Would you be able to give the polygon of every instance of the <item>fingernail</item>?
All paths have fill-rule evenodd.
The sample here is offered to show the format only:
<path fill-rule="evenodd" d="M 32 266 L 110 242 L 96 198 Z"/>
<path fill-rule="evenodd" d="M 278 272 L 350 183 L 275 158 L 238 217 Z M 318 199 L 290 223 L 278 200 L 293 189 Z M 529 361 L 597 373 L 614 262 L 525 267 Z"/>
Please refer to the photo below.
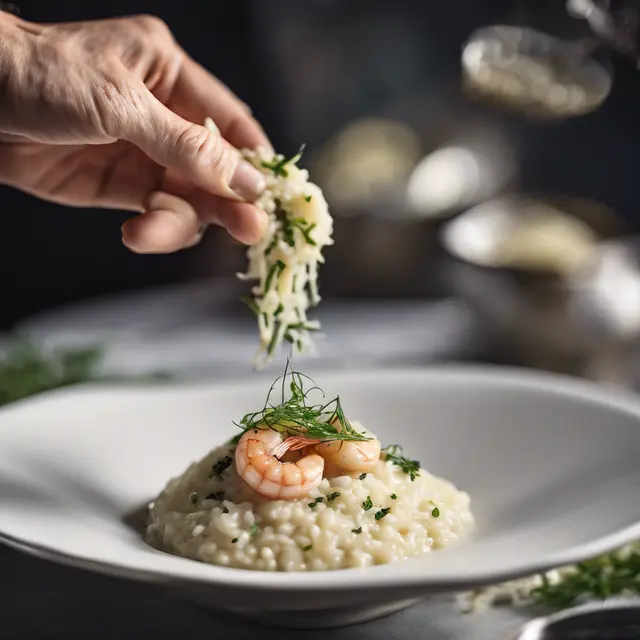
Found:
<path fill-rule="evenodd" d="M 266 187 L 266 180 L 263 174 L 262 174 L 245 160 L 241 160 L 238 165 L 229 185 L 231 189 L 243 199 L 251 202 L 257 199 L 263 192 Z"/>

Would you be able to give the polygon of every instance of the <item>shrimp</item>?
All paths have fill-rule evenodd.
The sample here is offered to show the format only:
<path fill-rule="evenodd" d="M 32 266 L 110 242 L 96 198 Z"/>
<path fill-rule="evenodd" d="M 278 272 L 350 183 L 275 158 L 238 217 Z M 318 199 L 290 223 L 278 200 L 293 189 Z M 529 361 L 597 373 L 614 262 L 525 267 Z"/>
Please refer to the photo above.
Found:
<path fill-rule="evenodd" d="M 381 443 L 375 438 L 363 441 L 354 441 L 334 440 L 316 445 L 315 450 L 325 461 L 325 477 L 337 477 L 347 475 L 352 476 L 371 471 L 376 465 L 379 460 L 381 451 Z"/>
<path fill-rule="evenodd" d="M 292 462 L 283 462 L 282 459 L 287 452 L 305 449 L 318 442 L 306 438 L 296 437 L 283 438 L 283 434 L 270 428 L 257 427 L 246 432 L 240 439 L 235 452 L 235 462 L 238 475 L 251 487 L 261 495 L 274 500 L 280 499 L 291 500 L 302 498 L 319 485 L 323 477 L 324 459 L 318 454 L 311 452 Z"/>

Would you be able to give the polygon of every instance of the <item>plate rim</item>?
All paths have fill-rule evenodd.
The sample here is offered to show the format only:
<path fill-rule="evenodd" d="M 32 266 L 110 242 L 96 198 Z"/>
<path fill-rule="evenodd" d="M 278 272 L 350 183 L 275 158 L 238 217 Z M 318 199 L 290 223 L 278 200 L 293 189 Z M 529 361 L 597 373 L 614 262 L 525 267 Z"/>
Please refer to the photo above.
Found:
<path fill-rule="evenodd" d="M 399 562 L 393 575 L 378 573 L 379 567 L 311 572 L 265 572 L 218 567 L 170 555 L 149 546 L 150 551 L 169 556 L 177 562 L 175 567 L 144 568 L 110 560 L 101 560 L 67 552 L 50 545 L 21 539 L 5 531 L 0 523 L 0 542 L 25 553 L 60 564 L 123 578 L 146 582 L 188 584 L 223 588 L 235 591 L 261 591 L 273 593 L 354 592 L 370 592 L 388 588 L 400 591 L 425 592 L 466 591 L 540 573 L 606 553 L 640 538 L 640 520 L 594 540 L 535 558 L 488 571 L 471 571 L 450 577 L 403 573 Z M 398 377 L 409 375 L 422 377 L 424 381 L 454 379 L 461 383 L 479 379 L 514 389 L 527 388 L 563 396 L 621 411 L 636 418 L 640 429 L 640 398 L 630 392 L 606 387 L 580 378 L 513 367 L 452 363 L 440 363 L 429 366 L 358 368 L 317 372 L 334 381 L 355 376 L 376 377 L 382 373 Z M 217 380 L 213 379 L 132 386 L 94 383 L 53 390 L 0 408 L 0 432 L 3 417 L 48 401 L 56 401 L 76 395 L 124 393 L 130 394 L 196 391 L 255 388 L 265 379 L 274 379 L 264 372 L 248 380 Z"/>

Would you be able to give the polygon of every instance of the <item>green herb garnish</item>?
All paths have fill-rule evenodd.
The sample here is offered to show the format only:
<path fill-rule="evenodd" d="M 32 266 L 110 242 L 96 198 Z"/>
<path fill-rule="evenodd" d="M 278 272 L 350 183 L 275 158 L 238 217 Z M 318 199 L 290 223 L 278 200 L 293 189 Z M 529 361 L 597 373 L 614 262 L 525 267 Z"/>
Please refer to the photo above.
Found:
<path fill-rule="evenodd" d="M 438 518 L 440 515 L 440 511 L 438 507 L 436 506 L 432 509 L 431 514 L 434 518 Z"/>
<path fill-rule="evenodd" d="M 264 292 L 265 294 L 270 290 L 271 284 L 274 278 L 282 272 L 285 268 L 285 264 L 282 260 L 278 260 L 270 267 L 265 283 L 265 288 Z"/>
<path fill-rule="evenodd" d="M 362 481 L 363 480 L 365 479 L 368 474 L 367 473 L 363 473 L 357 478 Z"/>
<path fill-rule="evenodd" d="M 370 496 L 367 496 L 366 500 L 362 503 L 362 507 L 364 511 L 368 511 L 373 508 L 373 504 Z"/>
<path fill-rule="evenodd" d="M 296 155 L 289 159 L 283 157 L 279 159 L 277 157 L 270 161 L 262 161 L 261 166 L 273 171 L 274 175 L 284 177 L 288 177 L 288 172 L 285 167 L 289 164 L 296 164 L 302 157 L 306 145 L 303 144 Z"/>
<path fill-rule="evenodd" d="M 333 492 L 327 496 L 327 502 L 331 502 L 341 496 L 342 495 L 338 492 Z"/>
<path fill-rule="evenodd" d="M 251 526 L 250 536 L 253 537 L 259 533 L 259 529 L 258 525 L 254 524 Z"/>
<path fill-rule="evenodd" d="M 238 542 L 238 538 L 235 538 L 231 540 L 232 544 L 234 544 Z"/>
<path fill-rule="evenodd" d="M 640 595 L 640 549 L 636 548 L 624 548 L 578 564 L 561 571 L 559 581 L 553 584 L 545 573 L 541 575 L 543 585 L 532 590 L 531 595 L 536 602 L 551 609 L 562 609 L 586 600 L 603 600 L 611 597 L 624 595 L 635 596 Z"/>
<path fill-rule="evenodd" d="M 105 348 L 98 346 L 76 348 L 42 349 L 31 343 L 20 339 L 14 339 L 0 358 L 0 406 L 47 391 L 86 382 L 131 382 L 135 383 L 156 382 L 172 378 L 169 374 L 161 372 L 133 376 L 119 375 L 106 376 L 100 373 L 99 369 L 105 354 Z"/>
<path fill-rule="evenodd" d="M 317 244 L 310 234 L 317 225 L 308 221 L 303 218 L 292 218 L 290 213 L 282 205 L 279 199 L 274 200 L 276 208 L 274 213 L 281 227 L 278 230 L 267 250 L 269 251 L 276 246 L 278 237 L 280 237 L 288 246 L 295 247 L 295 229 L 298 229 L 307 243 L 313 246 Z"/>
<path fill-rule="evenodd" d="M 391 510 L 391 508 L 383 508 L 381 509 L 375 513 L 375 518 L 376 520 L 380 520 L 386 516 Z"/>
<path fill-rule="evenodd" d="M 252 299 L 248 297 L 243 297 L 242 296 L 241 301 L 247 305 L 256 316 L 260 316 L 260 310 L 256 302 Z"/>
<path fill-rule="evenodd" d="M 233 462 L 233 460 L 230 456 L 226 456 L 216 462 L 212 467 L 212 475 L 220 479 L 222 476 L 223 472 L 227 470 Z"/>
<path fill-rule="evenodd" d="M 312 196 L 310 195 L 308 195 L 304 197 L 304 199 L 307 203 L 311 202 L 312 198 Z"/>
<path fill-rule="evenodd" d="M 308 504 L 309 508 L 315 508 L 317 504 L 321 503 L 323 500 L 323 498 L 321 497 L 317 497 L 315 500 Z"/>
<path fill-rule="evenodd" d="M 312 545 L 308 545 L 302 548 L 304 549 L 301 549 L 305 552 L 312 550 L 313 546 Z"/>
<path fill-rule="evenodd" d="M 388 461 L 395 465 L 400 467 L 402 471 L 410 476 L 411 481 L 414 481 L 419 474 L 420 470 L 420 462 L 416 460 L 410 460 L 402 455 L 402 448 L 398 445 L 390 445 L 385 448 L 382 451 Z"/>
<path fill-rule="evenodd" d="M 270 428 L 279 432 L 286 436 L 300 436 L 325 442 L 334 440 L 355 441 L 365 441 L 371 439 L 355 430 L 344 413 L 339 396 L 323 404 L 309 404 L 309 394 L 313 391 L 320 391 L 324 400 L 324 395 L 311 378 L 291 369 L 287 361 L 284 374 L 275 380 L 268 393 L 263 409 L 246 415 L 236 424 L 242 431 L 237 440 L 248 430 L 259 428 Z M 277 405 L 271 402 L 271 397 L 278 382 L 281 382 L 281 396 Z M 310 388 L 305 389 L 305 379 L 313 384 Z M 288 387 L 290 397 L 285 396 Z"/>
<path fill-rule="evenodd" d="M 225 506 L 223 506 L 222 505 L 221 510 L 223 514 L 227 514 L 229 513 L 229 509 Z"/>
<path fill-rule="evenodd" d="M 191 492 L 189 496 L 190 498 L 191 503 L 195 505 L 198 501 L 198 494 L 195 492 Z"/>
<path fill-rule="evenodd" d="M 355 529 L 352 529 L 352 533 L 357 534 L 361 534 L 362 532 L 362 527 L 359 527 Z"/>
<path fill-rule="evenodd" d="M 397 495 L 394 493 L 392 493 L 390 497 L 392 500 L 396 500 L 397 499 Z"/>

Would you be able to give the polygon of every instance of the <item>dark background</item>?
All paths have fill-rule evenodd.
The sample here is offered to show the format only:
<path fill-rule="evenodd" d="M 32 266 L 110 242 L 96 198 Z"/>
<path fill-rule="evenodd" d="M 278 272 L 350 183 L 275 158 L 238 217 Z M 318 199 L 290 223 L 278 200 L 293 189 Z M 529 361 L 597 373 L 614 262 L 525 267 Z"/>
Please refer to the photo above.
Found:
<path fill-rule="evenodd" d="M 278 149 L 291 154 L 306 140 L 312 153 L 342 125 L 362 115 L 383 115 L 410 122 L 428 137 L 431 124 L 453 116 L 461 122 L 479 116 L 497 121 L 514 137 L 521 155 L 523 188 L 590 197 L 612 206 L 633 226 L 637 226 L 637 176 L 640 157 L 640 79 L 633 65 L 615 59 L 616 80 L 613 93 L 603 107 L 592 115 L 553 125 L 530 123 L 467 101 L 459 86 L 460 43 L 479 25 L 518 19 L 561 35 L 580 33 L 584 27 L 566 17 L 563 1 L 453 0 L 445 3 L 420 0 L 354 0 L 342 2 L 335 0 L 266 0 L 223 2 L 176 0 L 89 2 L 78 0 L 57 2 L 25 0 L 19 4 L 23 18 L 44 22 L 88 19 L 139 13 L 154 13 L 166 21 L 186 50 L 234 89 L 252 107 Z M 5 285 L 0 308 L 0 328 L 7 328 L 29 313 L 80 298 L 203 275 L 231 274 L 242 253 L 217 230 L 211 230 L 206 242 L 194 250 L 169 256 L 138 256 L 130 253 L 120 244 L 120 226 L 126 215 L 121 212 L 65 209 L 7 189 L 0 190 L 3 230 L 0 236 L 0 267 Z M 333 284 L 329 274 L 326 286 L 330 294 Z"/>

